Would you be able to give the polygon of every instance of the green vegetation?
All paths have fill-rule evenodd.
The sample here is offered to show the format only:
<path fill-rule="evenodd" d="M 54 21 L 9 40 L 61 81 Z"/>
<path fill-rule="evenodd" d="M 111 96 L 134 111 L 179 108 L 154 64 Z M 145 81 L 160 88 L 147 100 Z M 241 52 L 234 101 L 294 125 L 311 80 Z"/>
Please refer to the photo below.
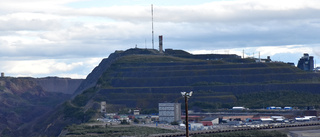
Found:
<path fill-rule="evenodd" d="M 149 108 L 151 109 L 145 108 L 147 109 L 142 109 L 140 113 L 143 114 L 155 114 L 159 113 L 158 110 L 158 108 Z"/>
<path fill-rule="evenodd" d="M 86 111 L 82 108 L 72 105 L 70 102 L 65 102 L 63 106 L 63 110 L 64 118 L 69 118 L 73 119 L 77 121 L 85 122 L 89 121 L 92 117 L 93 116 L 96 114 L 96 110 L 92 109 L 89 109 Z"/>
<path fill-rule="evenodd" d="M 288 91 L 268 91 L 264 92 L 246 93 L 237 96 L 237 100 L 234 105 L 246 106 L 244 107 L 255 108 L 260 108 L 270 106 L 281 106 L 283 107 L 288 106 L 297 107 L 314 106 L 319 109 L 320 105 L 320 94 L 316 94 L 308 92 Z"/>
<path fill-rule="evenodd" d="M 95 88 L 91 88 L 86 90 L 81 94 L 79 94 L 79 95 L 75 97 L 76 98 L 72 100 L 72 103 L 80 107 L 81 107 L 87 104 L 88 101 L 95 95 L 96 91 L 96 89 Z"/>
<path fill-rule="evenodd" d="M 110 136 L 147 136 L 152 134 L 171 133 L 177 132 L 179 131 L 163 129 L 159 128 L 144 127 L 136 126 L 90 126 L 82 124 L 83 125 L 73 125 L 66 128 L 68 131 L 66 137 L 76 136 L 79 137 L 84 136 L 82 137 L 89 136 L 95 137 Z"/>
<path fill-rule="evenodd" d="M 263 91 L 259 92 L 245 93 L 234 95 L 231 93 L 225 92 L 223 96 L 223 93 L 208 91 L 206 93 L 202 93 L 206 91 L 197 92 L 195 93 L 201 94 L 200 96 L 195 94 L 195 95 L 189 105 L 191 109 L 201 110 L 206 112 L 215 111 L 215 109 L 226 108 L 230 109 L 234 106 L 244 106 L 250 108 L 261 108 L 271 106 L 277 106 L 286 107 L 284 106 L 298 107 L 302 108 L 308 106 L 313 106 L 316 108 L 320 108 L 320 94 L 316 94 L 308 92 L 289 91 L 285 91 Z M 234 100 L 231 102 L 221 102 L 207 101 L 206 97 L 213 100 L 219 100 L 219 101 L 228 99 Z"/>
<path fill-rule="evenodd" d="M 128 109 L 141 108 L 141 113 L 146 114 L 157 113 L 158 102 L 174 102 L 183 103 L 183 99 L 180 94 L 181 91 L 195 91 L 192 97 L 189 101 L 189 106 L 192 110 L 211 112 L 221 108 L 230 108 L 233 106 L 243 106 L 251 108 L 260 108 L 273 105 L 276 106 L 314 106 L 319 107 L 319 94 L 312 95 L 320 88 L 320 74 L 304 72 L 296 68 L 284 63 L 253 63 L 251 59 L 246 61 L 236 60 L 227 63 L 228 60 L 202 60 L 189 58 L 176 57 L 164 55 L 155 55 L 153 51 L 140 51 L 130 50 L 131 54 L 118 55 L 118 58 L 112 58 L 113 62 L 111 61 L 101 66 L 110 66 L 105 71 L 96 76 L 98 80 L 96 85 L 80 94 L 71 101 L 66 104 L 62 110 L 63 117 L 74 123 L 88 121 L 94 114 L 97 109 L 89 110 L 94 104 L 98 104 L 102 101 L 106 101 L 108 105 L 107 112 L 119 112 L 125 114 L 129 113 Z M 109 134 L 103 126 L 104 130 L 98 133 L 102 135 Z M 83 135 L 88 133 L 82 133 L 70 132 L 70 134 L 74 134 Z M 298 99 L 292 99 L 296 97 L 301 97 Z M 141 55 L 137 52 L 143 52 Z"/>
<path fill-rule="evenodd" d="M 192 137 L 287 137 L 287 135 L 278 131 L 239 131 L 237 132 L 222 133 L 212 134 L 195 135 L 192 135 Z"/>
<path fill-rule="evenodd" d="M 194 102 L 190 103 L 190 109 L 197 111 L 209 112 L 213 112 L 217 110 L 217 109 L 226 108 L 231 108 L 233 107 L 232 103 L 228 103 L 212 102 L 206 102 L 196 101 L 198 102 Z M 182 107 L 184 107 L 183 105 Z"/>
<path fill-rule="evenodd" d="M 130 56 L 125 56 L 115 62 L 115 64 L 120 64 L 137 63 L 165 63 L 182 62 L 206 62 L 202 60 L 192 59 L 182 58 L 170 56 L 154 55 L 128 55 Z"/>

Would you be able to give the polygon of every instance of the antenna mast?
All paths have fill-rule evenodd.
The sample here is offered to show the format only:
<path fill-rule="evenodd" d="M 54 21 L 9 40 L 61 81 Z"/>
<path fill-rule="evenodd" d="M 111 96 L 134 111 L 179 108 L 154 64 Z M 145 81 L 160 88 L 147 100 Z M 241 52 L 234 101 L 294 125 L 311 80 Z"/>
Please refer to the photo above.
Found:
<path fill-rule="evenodd" d="M 151 4 L 151 8 L 152 20 L 152 49 L 154 49 L 154 32 L 153 19 L 153 4 Z"/>

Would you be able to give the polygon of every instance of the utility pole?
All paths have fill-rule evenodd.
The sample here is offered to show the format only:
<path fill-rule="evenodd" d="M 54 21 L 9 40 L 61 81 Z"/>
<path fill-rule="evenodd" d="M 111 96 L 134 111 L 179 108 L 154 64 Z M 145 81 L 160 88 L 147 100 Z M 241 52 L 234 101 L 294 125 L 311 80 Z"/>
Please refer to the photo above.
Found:
<path fill-rule="evenodd" d="M 182 95 L 185 99 L 185 109 L 186 115 L 185 120 L 186 122 L 185 121 L 186 125 L 186 137 L 189 137 L 189 132 L 188 117 L 188 98 L 190 98 L 191 97 L 193 92 L 191 90 L 188 94 L 188 92 L 181 92 Z"/>
<path fill-rule="evenodd" d="M 189 97 L 185 96 L 185 109 L 186 115 L 185 119 L 186 123 L 186 137 L 189 137 L 189 130 L 188 117 L 188 98 Z"/>

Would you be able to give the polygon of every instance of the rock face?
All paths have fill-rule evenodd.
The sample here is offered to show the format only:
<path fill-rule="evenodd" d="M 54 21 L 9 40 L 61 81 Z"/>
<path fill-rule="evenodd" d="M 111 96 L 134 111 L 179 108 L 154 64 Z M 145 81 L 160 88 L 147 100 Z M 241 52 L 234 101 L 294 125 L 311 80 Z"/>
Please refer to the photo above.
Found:
<path fill-rule="evenodd" d="M 30 123 L 31 123 L 48 112 L 54 110 L 55 106 L 61 103 L 70 98 L 71 94 L 79 83 L 79 81 L 73 81 L 69 79 L 61 79 L 57 78 L 53 79 L 47 78 L 40 79 L 30 78 L 19 78 L 5 77 L 0 79 L 0 134 L 4 136 L 22 136 L 18 134 L 17 129 L 24 127 L 28 127 Z M 54 85 L 57 87 L 63 87 L 59 89 L 55 88 L 50 89 L 50 85 Z"/>
<path fill-rule="evenodd" d="M 52 77 L 48 77 L 46 78 L 42 78 L 34 79 L 45 91 L 50 92 L 58 92 L 66 94 L 73 94 L 75 90 L 76 90 L 83 80 L 84 79 L 76 79 L 64 78 Z"/>

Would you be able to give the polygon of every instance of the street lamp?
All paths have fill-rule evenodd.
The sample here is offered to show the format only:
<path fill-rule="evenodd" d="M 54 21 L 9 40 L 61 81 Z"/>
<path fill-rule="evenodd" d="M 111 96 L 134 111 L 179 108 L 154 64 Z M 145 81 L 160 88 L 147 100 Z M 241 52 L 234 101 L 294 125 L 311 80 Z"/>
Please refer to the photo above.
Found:
<path fill-rule="evenodd" d="M 188 98 L 190 98 L 191 97 L 193 92 L 191 90 L 188 94 L 188 92 L 181 92 L 181 94 L 185 99 L 185 111 L 186 115 L 185 119 L 186 123 L 186 137 L 189 137 L 189 132 L 188 117 Z"/>

